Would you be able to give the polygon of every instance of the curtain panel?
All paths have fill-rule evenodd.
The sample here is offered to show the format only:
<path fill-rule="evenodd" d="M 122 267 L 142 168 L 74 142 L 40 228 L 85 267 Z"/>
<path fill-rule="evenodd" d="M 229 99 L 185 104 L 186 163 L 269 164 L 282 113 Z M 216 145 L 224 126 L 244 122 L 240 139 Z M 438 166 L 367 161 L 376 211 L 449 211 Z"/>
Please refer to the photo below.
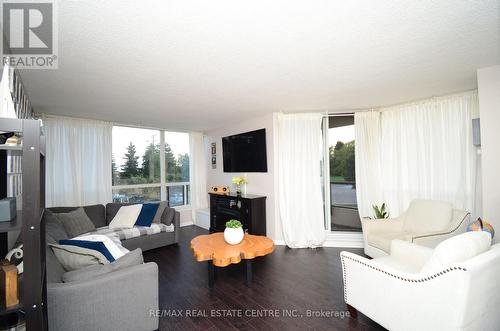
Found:
<path fill-rule="evenodd" d="M 418 198 L 452 202 L 454 208 L 471 211 L 473 217 L 479 213 L 479 208 L 476 203 L 477 167 L 477 151 L 472 142 L 472 118 L 479 116 L 477 91 L 469 92 L 434 98 L 418 102 L 383 108 L 368 112 L 359 112 L 355 114 L 356 149 L 356 174 L 358 206 L 361 217 L 373 216 L 372 205 L 386 203 L 392 216 L 397 216 L 406 210 L 411 200 Z"/>
<path fill-rule="evenodd" d="M 104 204 L 112 201 L 112 188 L 111 160 L 112 154 L 112 123 L 101 121 L 43 115 L 44 133 L 46 137 L 46 207 L 61 206 L 78 206 L 94 204 Z"/>
<path fill-rule="evenodd" d="M 322 159 L 322 141 L 321 132 L 322 114 L 311 113 L 305 114 L 280 114 L 275 114 L 275 128 L 274 133 L 275 153 L 277 164 L 276 168 L 278 179 L 277 193 L 279 218 L 282 226 L 285 243 L 291 248 L 317 247 L 322 245 L 326 236 L 324 218 L 320 163 Z"/>
<path fill-rule="evenodd" d="M 191 187 L 190 191 L 191 195 L 192 219 L 196 222 L 196 210 L 201 209 L 208 208 L 207 179 L 207 151 L 206 140 L 203 134 L 195 132 L 191 132 L 190 135 L 190 175 Z"/>

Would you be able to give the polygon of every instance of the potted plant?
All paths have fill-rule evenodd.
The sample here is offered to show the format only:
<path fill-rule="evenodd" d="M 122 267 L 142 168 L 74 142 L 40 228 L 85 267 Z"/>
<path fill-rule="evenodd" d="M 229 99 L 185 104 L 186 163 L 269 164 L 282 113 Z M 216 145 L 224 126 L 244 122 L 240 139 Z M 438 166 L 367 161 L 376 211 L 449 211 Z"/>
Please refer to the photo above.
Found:
<path fill-rule="evenodd" d="M 236 187 L 236 191 L 237 195 L 241 195 L 242 191 L 241 189 L 242 185 L 247 184 L 247 179 L 244 177 L 233 177 L 232 180 Z"/>
<path fill-rule="evenodd" d="M 244 233 L 241 222 L 237 221 L 239 220 L 232 219 L 230 221 L 226 222 L 226 227 L 224 231 L 224 238 L 227 243 L 232 245 L 236 245 L 240 243 L 243 239 L 244 235 Z"/>
<path fill-rule="evenodd" d="M 388 219 L 390 215 L 388 211 L 386 209 L 386 204 L 384 203 L 383 202 L 381 206 L 373 205 L 372 207 L 374 211 L 375 215 L 374 214 L 375 219 Z"/>

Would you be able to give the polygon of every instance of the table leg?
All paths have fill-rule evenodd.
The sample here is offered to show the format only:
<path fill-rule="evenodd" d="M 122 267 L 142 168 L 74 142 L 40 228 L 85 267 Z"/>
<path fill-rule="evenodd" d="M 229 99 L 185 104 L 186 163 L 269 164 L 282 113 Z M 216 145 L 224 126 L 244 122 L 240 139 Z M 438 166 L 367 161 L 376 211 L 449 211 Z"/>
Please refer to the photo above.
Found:
<path fill-rule="evenodd" d="M 214 285 L 214 283 L 215 275 L 214 277 L 215 272 L 215 268 L 212 261 L 208 261 L 208 287 L 212 289 Z"/>
<path fill-rule="evenodd" d="M 246 259 L 246 283 L 247 287 L 251 287 L 252 279 L 252 260 L 250 259 Z"/>

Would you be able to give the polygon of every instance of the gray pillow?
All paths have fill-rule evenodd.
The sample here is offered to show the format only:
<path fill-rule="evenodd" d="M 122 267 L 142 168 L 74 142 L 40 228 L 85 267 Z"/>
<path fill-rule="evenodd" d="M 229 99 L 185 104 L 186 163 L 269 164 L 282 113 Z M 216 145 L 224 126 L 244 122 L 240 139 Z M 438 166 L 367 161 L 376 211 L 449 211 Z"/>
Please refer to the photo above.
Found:
<path fill-rule="evenodd" d="M 160 201 L 159 206 L 155 215 L 153 219 L 152 223 L 155 223 L 160 224 L 161 222 L 162 215 L 164 211 L 167 206 L 167 202 L 165 201 Z"/>
<path fill-rule="evenodd" d="M 95 230 L 95 226 L 89 218 L 82 207 L 70 212 L 66 213 L 53 213 L 62 224 L 66 232 L 71 239 L 79 235 Z"/>
<path fill-rule="evenodd" d="M 65 230 L 63 225 L 52 211 L 46 209 L 44 213 L 45 225 L 45 231 L 47 238 L 47 242 L 49 238 L 56 241 L 52 243 L 57 243 L 61 240 L 68 239 L 68 235 Z"/>
<path fill-rule="evenodd" d="M 71 245 L 66 245 L 50 244 L 49 245 L 52 249 L 57 259 L 66 271 L 77 270 L 91 265 L 102 264 L 109 264 L 109 262 L 105 256 L 101 253 L 95 250 L 85 248 Z"/>
<path fill-rule="evenodd" d="M 161 222 L 166 225 L 171 225 L 173 222 L 175 215 L 175 210 L 174 208 L 166 207 L 162 215 Z"/>
<path fill-rule="evenodd" d="M 90 280 L 94 279 L 99 276 L 118 270 L 126 268 L 132 266 L 141 264 L 144 262 L 143 259 L 142 251 L 139 247 L 121 257 L 109 264 L 101 265 L 93 265 L 77 270 L 67 272 L 62 275 L 62 282 L 70 282 Z"/>

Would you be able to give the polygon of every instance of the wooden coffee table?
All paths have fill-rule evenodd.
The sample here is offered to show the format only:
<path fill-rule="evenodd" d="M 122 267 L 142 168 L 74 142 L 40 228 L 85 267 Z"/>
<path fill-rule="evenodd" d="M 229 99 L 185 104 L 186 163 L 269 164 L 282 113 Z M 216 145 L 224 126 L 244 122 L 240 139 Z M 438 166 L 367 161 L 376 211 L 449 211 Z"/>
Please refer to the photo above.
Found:
<path fill-rule="evenodd" d="M 252 259 L 272 253 L 274 249 L 274 244 L 272 240 L 264 236 L 260 236 L 245 234 L 242 242 L 237 245 L 231 245 L 226 243 L 222 232 L 218 232 L 207 235 L 200 235 L 191 240 L 191 249 L 197 261 L 202 262 L 207 261 L 208 267 L 208 284 L 210 288 L 213 288 L 215 277 L 215 267 L 225 267 L 231 264 L 238 264 L 243 258 L 246 263 L 246 280 L 247 286 L 251 286 L 252 276 Z"/>

